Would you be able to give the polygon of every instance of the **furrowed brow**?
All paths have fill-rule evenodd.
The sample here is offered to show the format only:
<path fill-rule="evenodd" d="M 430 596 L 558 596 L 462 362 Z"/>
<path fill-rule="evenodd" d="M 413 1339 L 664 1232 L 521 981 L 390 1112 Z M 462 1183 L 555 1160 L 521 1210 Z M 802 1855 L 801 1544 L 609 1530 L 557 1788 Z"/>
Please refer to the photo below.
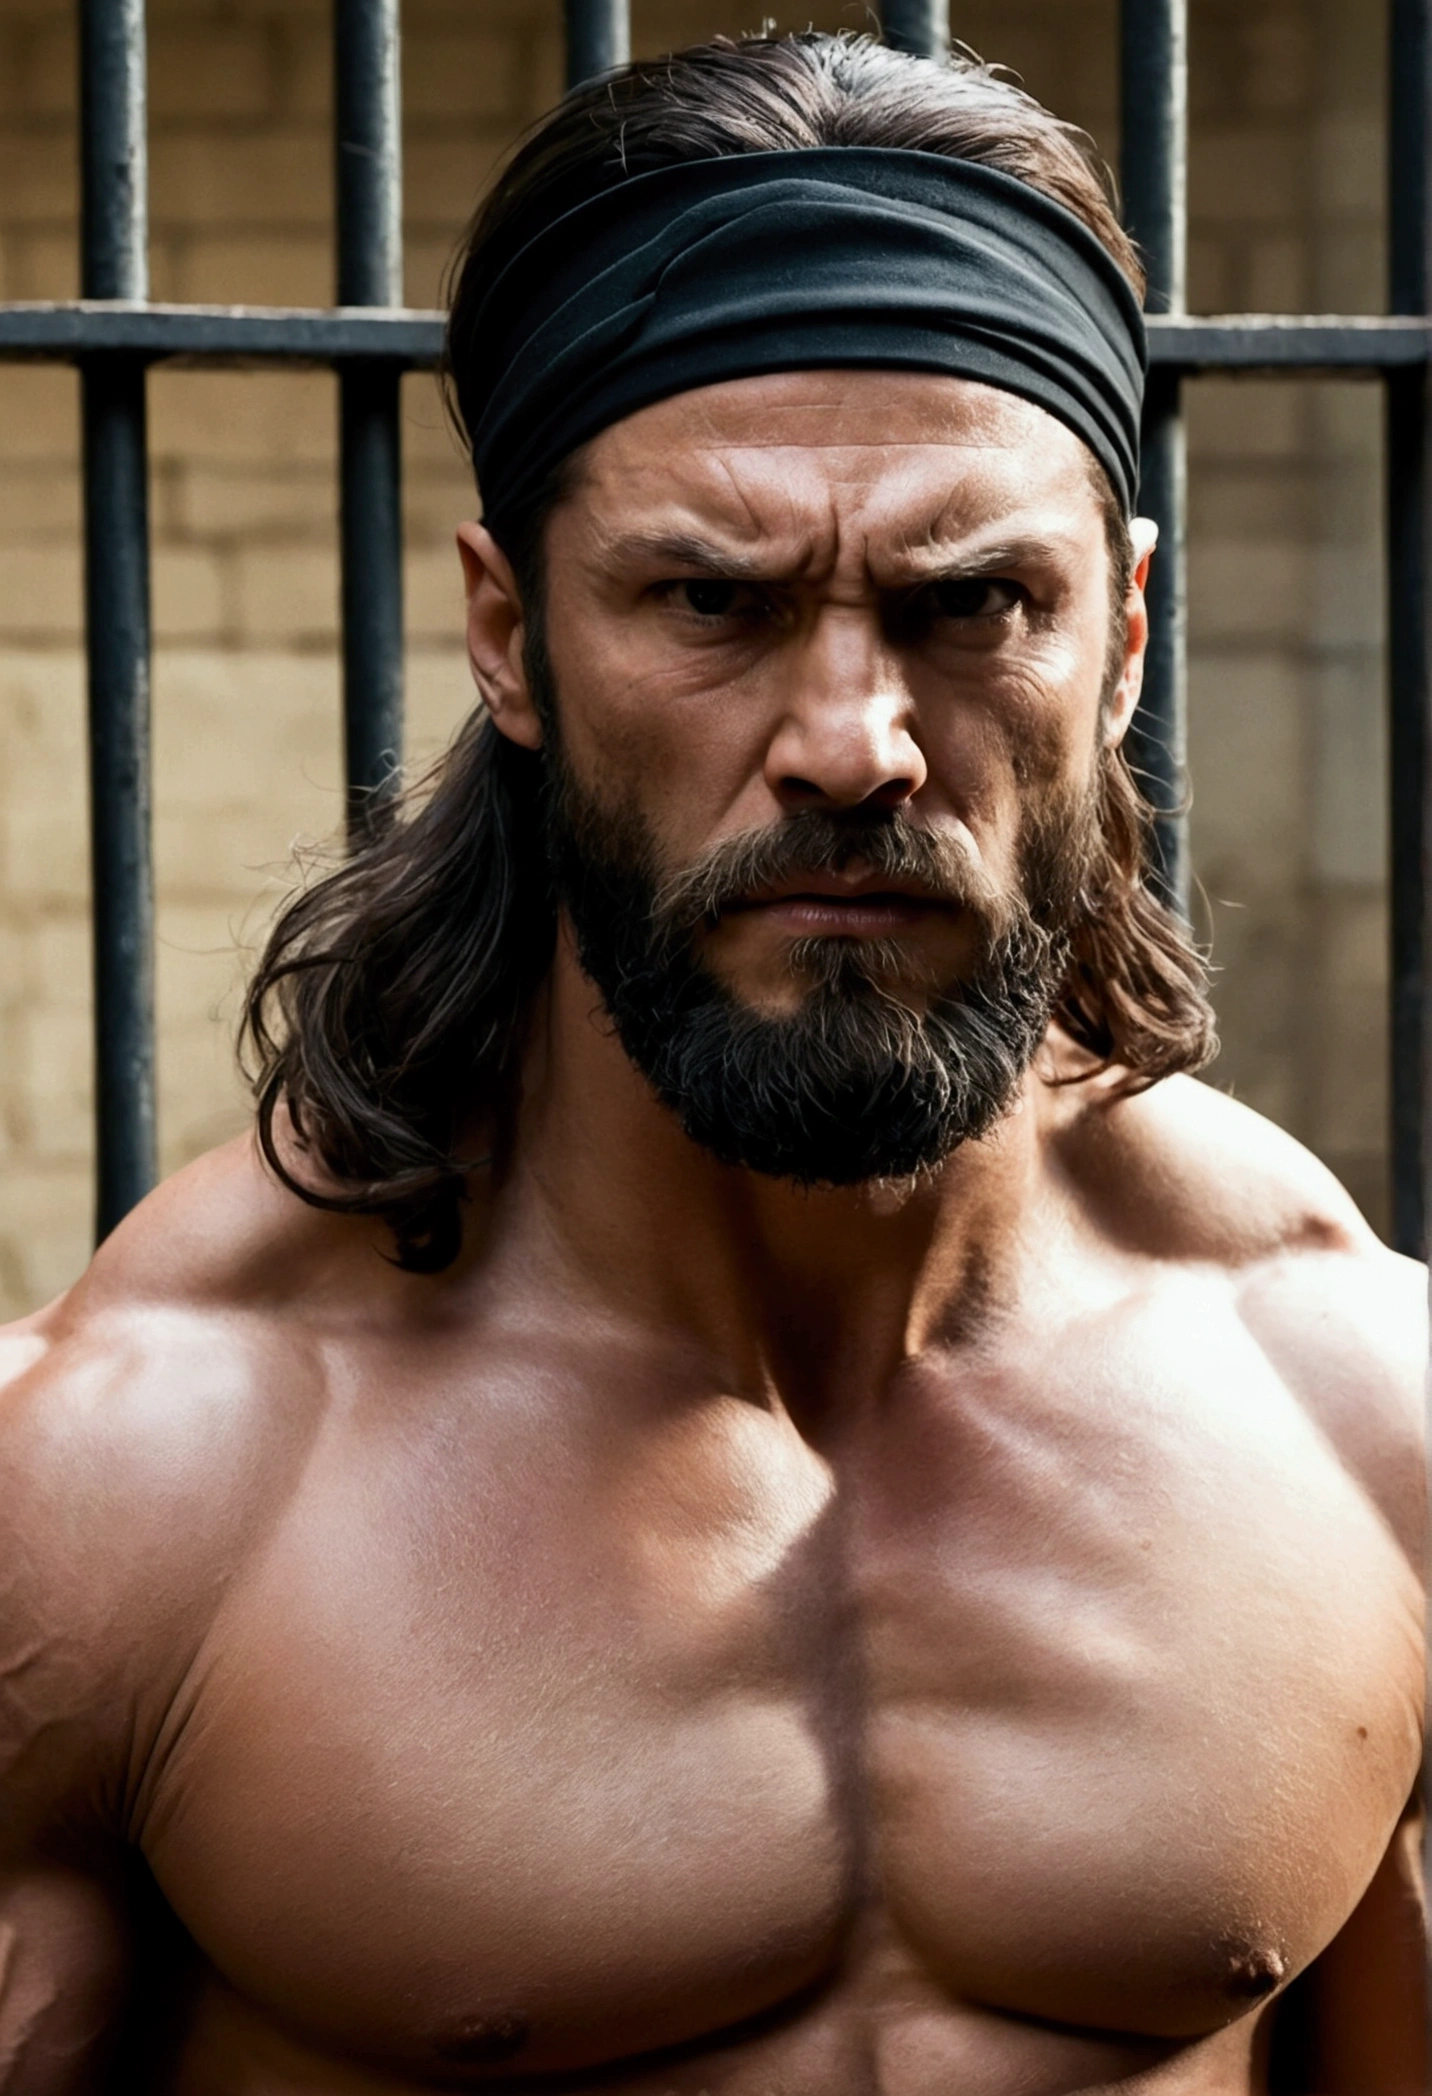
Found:
<path fill-rule="evenodd" d="M 715 545 L 693 534 L 636 531 L 616 534 L 607 544 L 607 556 L 618 562 L 632 560 L 655 563 L 659 566 L 695 570 L 699 573 L 725 579 L 758 581 L 770 579 L 770 564 L 735 550 Z"/>
<path fill-rule="evenodd" d="M 908 566 L 912 581 L 919 582 L 995 575 L 1006 570 L 1032 566 L 1046 566 L 1066 555 L 1068 549 L 1057 539 L 1029 536 L 962 548 L 934 545 L 911 547 L 902 558 L 902 565 Z"/>

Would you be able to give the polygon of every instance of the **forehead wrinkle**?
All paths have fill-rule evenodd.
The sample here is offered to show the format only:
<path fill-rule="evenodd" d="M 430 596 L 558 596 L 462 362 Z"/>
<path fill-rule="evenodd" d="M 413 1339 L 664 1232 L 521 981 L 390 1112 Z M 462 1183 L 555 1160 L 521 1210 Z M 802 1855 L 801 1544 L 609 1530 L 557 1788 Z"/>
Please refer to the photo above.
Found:
<path fill-rule="evenodd" d="M 815 479 L 793 486 L 789 477 L 751 487 L 723 453 L 707 459 L 716 469 L 701 485 L 677 496 L 670 505 L 671 527 L 656 523 L 610 534 L 615 544 L 653 553 L 669 553 L 708 567 L 718 562 L 726 574 L 770 578 L 773 566 L 788 575 L 810 575 L 830 565 L 837 556 L 841 537 L 838 491 Z"/>
<path fill-rule="evenodd" d="M 968 433 L 901 438 L 878 438 L 831 437 L 827 420 L 819 433 L 806 440 L 786 433 L 778 437 L 755 434 L 742 437 L 710 431 L 705 441 L 712 450 L 727 454 L 750 452 L 775 455 L 783 451 L 806 452 L 814 448 L 833 453 L 849 452 L 862 455 L 871 451 L 883 457 L 896 453 L 957 450 L 1006 452 L 1011 448 L 1007 437 L 992 433 L 987 438 Z"/>
<path fill-rule="evenodd" d="M 793 445 L 768 440 L 734 444 L 702 401 L 700 419 L 714 437 L 663 456 L 619 441 L 607 459 L 590 513 L 606 553 L 665 558 L 739 579 L 818 578 L 836 570 L 859 571 L 874 581 L 876 568 L 910 583 L 960 568 L 990 571 L 1000 564 L 1071 559 L 1083 538 L 1078 520 L 1068 516 L 1068 475 L 1056 471 L 1057 485 L 1036 501 L 993 468 L 989 453 L 1004 447 L 968 443 L 968 431 L 951 443 Z M 1077 475 L 1078 508 L 1097 507 L 1087 468 Z M 934 471 L 911 474 L 902 470 L 907 459 L 923 455 Z M 951 470 L 950 451 L 964 453 L 972 469 L 962 475 Z M 644 515 L 643 487 L 659 498 Z M 891 470 L 868 470 L 872 453 Z"/>
<path fill-rule="evenodd" d="M 750 495 L 742 486 L 740 480 L 733 467 L 729 454 L 723 451 L 719 457 L 719 468 L 727 486 L 738 504 L 752 537 L 759 537 L 763 530 Z"/>
<path fill-rule="evenodd" d="M 843 452 L 854 447 L 823 447 L 827 472 L 782 477 L 774 483 L 759 477 L 754 485 L 733 466 L 727 452 L 718 460 L 730 490 L 740 504 L 751 538 L 767 545 L 769 558 L 790 576 L 818 582 L 844 569 L 873 581 L 872 542 L 894 522 L 885 474 L 873 476 L 858 469 L 845 475 L 837 469 Z M 859 451 L 874 450 L 883 462 L 889 459 L 888 447 L 873 445 Z M 925 524 L 924 537 L 933 538 L 935 525 Z M 766 457 L 780 447 L 761 446 Z"/>
<path fill-rule="evenodd" d="M 914 513 L 925 504 L 919 494 L 903 515 L 891 510 L 892 536 L 901 555 L 929 555 L 919 564 L 1022 564 L 1028 561 L 1077 555 L 1085 545 L 1088 523 L 1100 520 L 1070 513 L 1069 494 L 1075 494 L 1080 511 L 1098 506 L 1090 475 L 1084 474 L 1075 489 L 1056 487 L 1030 501 L 985 475 L 929 493 L 932 499 L 922 524 Z"/>
<path fill-rule="evenodd" d="M 921 574 L 992 573 L 1001 568 L 1022 568 L 1079 550 L 1083 542 L 1070 534 L 1055 531 L 998 537 L 974 535 L 945 541 L 932 534 L 922 541 L 909 539 L 901 549 L 901 557 Z"/>

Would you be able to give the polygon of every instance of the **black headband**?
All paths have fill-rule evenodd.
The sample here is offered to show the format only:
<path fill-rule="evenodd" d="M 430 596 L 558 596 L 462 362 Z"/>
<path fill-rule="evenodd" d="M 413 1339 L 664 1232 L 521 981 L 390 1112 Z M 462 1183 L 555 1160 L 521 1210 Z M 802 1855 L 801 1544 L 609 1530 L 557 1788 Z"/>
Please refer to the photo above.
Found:
<path fill-rule="evenodd" d="M 917 369 L 976 379 L 1036 402 L 1071 428 L 1098 458 L 1127 514 L 1137 490 L 1139 418 L 1147 351 L 1135 290 L 1100 241 L 1070 211 L 1024 182 L 973 162 L 917 151 L 855 147 L 777 151 L 695 160 L 638 174 L 592 197 L 530 237 L 497 271 L 461 340 L 449 345 L 488 521 L 496 536 L 562 458 L 610 424 L 664 397 L 724 380 L 774 371 L 828 367 Z"/>

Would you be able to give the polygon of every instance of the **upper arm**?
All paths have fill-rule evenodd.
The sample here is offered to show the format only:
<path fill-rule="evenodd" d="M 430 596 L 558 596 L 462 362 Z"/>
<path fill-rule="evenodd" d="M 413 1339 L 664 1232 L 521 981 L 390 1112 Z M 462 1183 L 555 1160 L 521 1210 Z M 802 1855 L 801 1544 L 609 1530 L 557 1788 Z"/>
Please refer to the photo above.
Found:
<path fill-rule="evenodd" d="M 0 2096 L 65 2096 L 102 2087 L 106 2055 L 124 2016 L 131 1964 L 130 1884 L 164 1729 L 226 1585 L 256 1531 L 255 1506 L 271 1503 L 271 1453 L 255 1430 L 252 1361 L 237 1333 L 219 1347 L 211 1319 L 152 1302 L 80 1317 L 63 1310 L 46 1325 L 0 1331 Z"/>
<path fill-rule="evenodd" d="M 14 2096 L 92 2096 L 109 2057 L 122 2012 L 129 1965 L 128 1924 L 117 1872 L 48 1854 L 9 1825 L 0 1837 L 0 2092 Z"/>
<path fill-rule="evenodd" d="M 116 1847 L 103 1828 L 103 1749 L 94 1714 L 103 1694 L 103 1667 L 60 1600 L 67 1583 L 64 1524 L 55 1520 L 50 1494 L 64 1461 L 35 1383 L 44 1378 L 46 1347 L 32 1332 L 0 1333 L 0 2090 L 7 2096 L 63 2096 L 96 2089 L 122 2008 L 128 1964 L 128 1937 Z"/>
<path fill-rule="evenodd" d="M 1382 1515 L 1421 1580 L 1423 1572 L 1426 1507 L 1425 1421 L 1428 1368 L 1427 1273 L 1422 1266 L 1387 1251 L 1374 1241 L 1339 1250 L 1287 1252 L 1252 1269 L 1239 1291 L 1243 1319 L 1278 1373 Z"/>
<path fill-rule="evenodd" d="M 273 1285 L 299 1291 L 291 1233 L 311 1228 L 306 1210 L 271 1188 L 246 1144 L 232 1146 L 171 1179 L 108 1239 L 83 1282 L 48 1313 L 0 1331 L 0 2096 L 63 2096 L 103 2086 L 103 2063 L 156 1930 L 143 1870 L 135 1870 L 167 1733 L 224 1597 L 296 1487 L 323 1411 L 324 1383 L 314 1350 L 273 1307 Z"/>
<path fill-rule="evenodd" d="M 1426 1520 L 1425 1401 L 1428 1367 L 1426 1270 L 1375 1245 L 1358 1244 L 1346 1251 L 1288 1256 L 1251 1277 L 1242 1300 L 1245 1318 L 1279 1372 L 1383 1517 L 1421 1584 Z M 1340 1932 L 1279 2003 L 1274 2026 L 1272 2087 L 1276 2096 L 1426 2096 L 1427 2076 L 1428 1967 L 1421 1839 L 1423 1824 L 1415 1792 L 1366 1891 Z M 1409 1690 L 1421 1702 L 1420 1674 Z"/>
<path fill-rule="evenodd" d="M 1399 1825 L 1371 1885 L 1344 1928 L 1277 2006 L 1273 2040 L 1272 2087 L 1276 2096 L 1425 2096 L 1427 2081 L 1427 1948 L 1420 1859 L 1422 1819 L 1411 1811 Z"/>

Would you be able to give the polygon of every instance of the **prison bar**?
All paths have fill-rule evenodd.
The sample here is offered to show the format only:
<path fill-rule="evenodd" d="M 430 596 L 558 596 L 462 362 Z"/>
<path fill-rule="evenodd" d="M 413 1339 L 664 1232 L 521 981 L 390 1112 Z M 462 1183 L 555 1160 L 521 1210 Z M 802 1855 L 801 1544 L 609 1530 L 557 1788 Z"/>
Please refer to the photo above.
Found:
<path fill-rule="evenodd" d="M 356 358 L 384 359 L 404 370 L 433 369 L 440 358 L 445 315 L 427 309 L 315 308 L 141 304 L 81 301 L 0 303 L 0 360 L 73 361 L 92 354 L 131 353 L 151 361 L 170 360 L 220 367 L 326 366 Z M 1268 374 L 1368 376 L 1428 363 L 1432 329 L 1422 316 L 1274 315 L 1151 315 L 1147 321 L 1152 369 L 1171 369 L 1185 376 L 1216 371 Z"/>
<path fill-rule="evenodd" d="M 1390 373 L 1385 380 L 1390 842 L 1390 1119 L 1393 1237 L 1396 1248 L 1420 1258 L 1426 1251 L 1428 1045 L 1425 921 L 1429 904 L 1427 846 L 1429 647 L 1427 598 L 1429 462 L 1428 374 L 1425 367 Z M 1389 302 L 1393 313 L 1425 316 L 1428 310 L 1429 72 L 1429 0 L 1392 0 L 1388 120 Z"/>
<path fill-rule="evenodd" d="M 157 1177 L 150 734 L 150 611 L 145 362 L 134 354 L 81 359 L 94 1002 L 96 1149 L 96 1237 L 102 1240 Z M 144 0 L 82 0 L 80 15 L 82 206 L 81 245 L 82 288 L 87 299 L 143 301 L 148 291 Z"/>
<path fill-rule="evenodd" d="M 894 48 L 913 55 L 942 60 L 949 55 L 951 39 L 949 0 L 882 0 L 882 28 L 884 41 Z"/>
<path fill-rule="evenodd" d="M 565 0 L 566 84 L 569 89 L 629 61 L 631 46 L 629 0 Z"/>
<path fill-rule="evenodd" d="M 1428 616 L 1429 497 L 1432 493 L 1427 369 L 1389 373 L 1385 380 L 1389 747 L 1390 1115 L 1393 1244 L 1417 1258 L 1426 1256 L 1428 1088 L 1432 1074 L 1426 927 L 1432 896 L 1429 737 L 1432 732 Z M 1426 316 L 1432 282 L 1428 248 L 1432 199 L 1432 31 L 1428 0 L 1392 0 L 1390 14 L 1387 152 L 1389 303 L 1394 313 Z M 1432 1773 L 1423 1757 L 1422 1900 L 1425 1913 L 1432 1897 Z M 1423 1998 L 1428 2055 L 1432 2059 L 1432 1996 Z M 1425 1633 L 1432 1681 L 1432 1626 Z"/>
<path fill-rule="evenodd" d="M 1128 738 L 1128 756 L 1156 813 L 1152 882 L 1168 903 L 1188 916 L 1186 574 L 1185 542 L 1186 460 L 1181 371 L 1175 366 L 1154 364 L 1151 368 L 1143 413 L 1139 510 L 1159 526 L 1159 543 L 1147 586 L 1149 629 L 1142 697 Z M 1186 300 L 1187 36 L 1186 0 L 1123 0 L 1120 15 L 1121 180 L 1125 223 L 1139 247 L 1147 274 L 1146 307 L 1150 315 L 1182 315 Z"/>
<path fill-rule="evenodd" d="M 340 532 L 344 742 L 349 834 L 356 840 L 368 834 L 399 773 L 403 722 L 403 622 L 400 399 L 401 368 L 391 360 L 358 356 L 340 363 Z M 403 291 L 401 200 L 401 125 L 398 0 L 334 0 L 334 49 L 337 254 L 337 301 L 340 307 L 401 308 Z"/>

